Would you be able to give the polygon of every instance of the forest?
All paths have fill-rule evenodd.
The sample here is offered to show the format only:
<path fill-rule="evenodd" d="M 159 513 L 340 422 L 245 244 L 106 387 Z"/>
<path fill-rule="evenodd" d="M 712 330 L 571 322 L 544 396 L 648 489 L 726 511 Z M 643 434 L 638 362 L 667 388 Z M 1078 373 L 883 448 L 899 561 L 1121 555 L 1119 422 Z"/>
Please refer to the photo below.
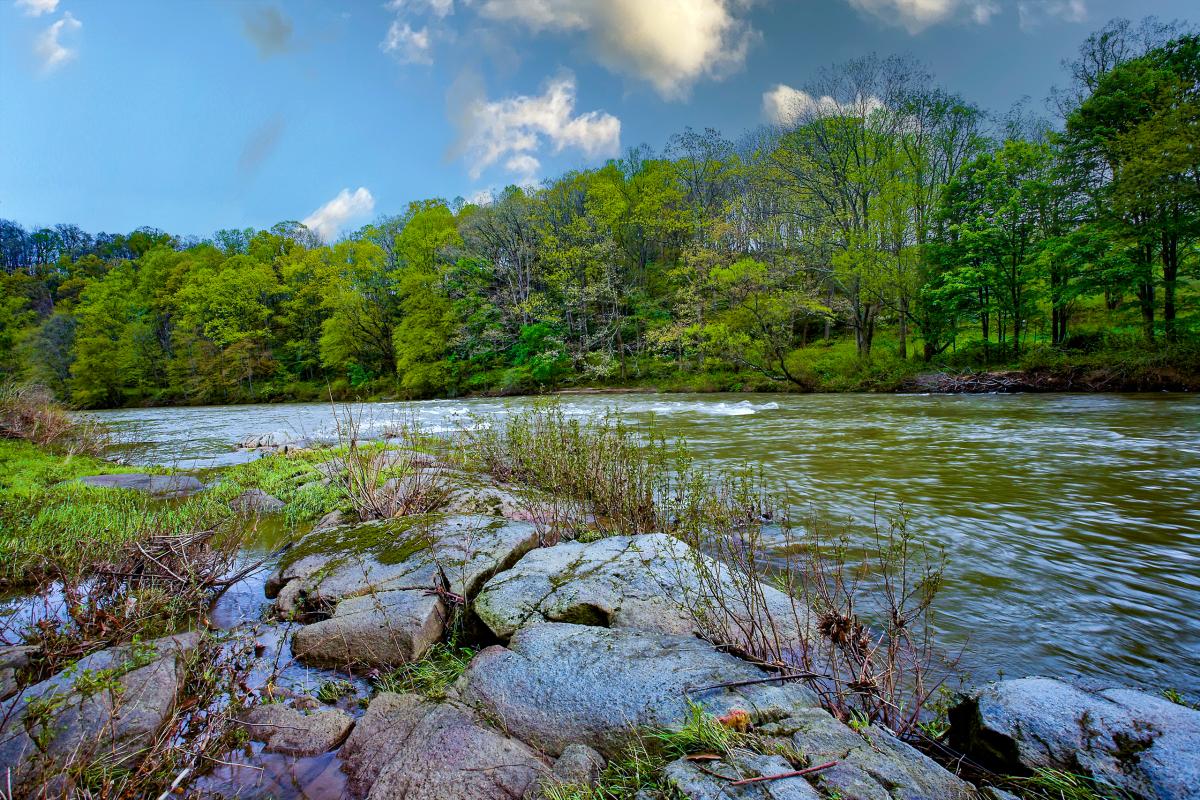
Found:
<path fill-rule="evenodd" d="M 258 401 L 359 395 L 415 398 L 540 391 L 571 386 L 656 386 L 667 389 L 891 390 L 921 371 L 1054 368 L 1141 360 L 1200 375 L 1197 269 L 1200 257 L 1200 36 L 1181 25 L 1115 20 L 1085 40 L 1048 103 L 1050 120 L 1020 109 L 999 118 L 944 89 L 911 58 L 871 56 L 832 67 L 816 77 L 778 123 L 730 139 L 715 130 L 684 130 L 657 152 L 644 145 L 595 169 L 572 171 L 534 187 L 509 187 L 484 203 L 426 198 L 328 244 L 293 220 L 263 230 L 227 228 L 202 239 L 142 227 L 128 234 L 88 233 L 69 223 L 31 229 L 0 219 L 0 376 L 42 384 L 77 407 Z"/>

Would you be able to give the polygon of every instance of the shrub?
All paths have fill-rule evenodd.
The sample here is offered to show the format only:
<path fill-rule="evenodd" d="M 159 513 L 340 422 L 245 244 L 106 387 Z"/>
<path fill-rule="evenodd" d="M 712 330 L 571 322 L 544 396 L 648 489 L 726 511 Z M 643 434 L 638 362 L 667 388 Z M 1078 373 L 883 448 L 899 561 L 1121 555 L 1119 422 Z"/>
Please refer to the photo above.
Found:
<path fill-rule="evenodd" d="M 19 439 L 66 454 L 100 455 L 109 444 L 106 433 L 101 425 L 87 417 L 75 415 L 55 400 L 49 390 L 39 386 L 18 386 L 12 383 L 0 386 L 0 437 Z"/>

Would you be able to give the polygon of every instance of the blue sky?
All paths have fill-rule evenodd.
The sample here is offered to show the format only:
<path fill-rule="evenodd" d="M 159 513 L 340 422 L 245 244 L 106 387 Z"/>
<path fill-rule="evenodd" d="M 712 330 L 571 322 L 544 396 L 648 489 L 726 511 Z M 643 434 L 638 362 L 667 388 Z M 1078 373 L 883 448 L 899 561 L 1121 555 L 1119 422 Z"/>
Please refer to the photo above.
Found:
<path fill-rule="evenodd" d="M 305 219 L 329 237 L 421 198 L 465 196 L 598 163 L 642 142 L 658 150 L 683 127 L 716 127 L 732 138 L 770 118 L 764 95 L 802 90 L 820 68 L 868 53 L 911 55 L 923 61 L 943 85 L 992 111 L 1003 112 L 1025 96 L 1039 113 L 1050 87 L 1064 80 L 1058 64 L 1093 30 L 1114 16 L 1196 17 L 1194 0 L 1119 2 L 1115 0 L 403 0 L 364 2 L 189 0 L 0 0 L 0 215 L 30 226 L 72 221 L 90 231 L 127 231 L 146 224 L 181 234 L 206 235 L 221 227 L 265 227 L 285 219 Z"/>

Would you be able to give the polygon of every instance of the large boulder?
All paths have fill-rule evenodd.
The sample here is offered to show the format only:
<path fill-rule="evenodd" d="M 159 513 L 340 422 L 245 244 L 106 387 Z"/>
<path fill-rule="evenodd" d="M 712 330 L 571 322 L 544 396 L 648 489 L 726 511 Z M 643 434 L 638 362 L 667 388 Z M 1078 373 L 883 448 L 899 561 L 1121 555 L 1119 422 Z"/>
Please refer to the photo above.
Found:
<path fill-rule="evenodd" d="M 341 751 L 351 790 L 358 796 L 392 800 L 518 800 L 534 787 L 539 776 L 549 769 L 549 763 L 526 745 L 485 725 L 470 710 L 445 704 L 435 704 L 410 695 L 378 694 Z"/>
<path fill-rule="evenodd" d="M 800 640 L 809 636 L 809 614 L 806 608 L 775 588 L 757 583 L 698 552 L 676 538 L 663 534 L 615 536 L 588 543 L 568 542 L 530 552 L 513 568 L 498 575 L 487 583 L 474 604 L 477 615 L 502 641 L 530 623 L 550 621 L 681 634 L 697 634 L 753 652 L 771 648 L 763 646 L 768 639 L 799 648 Z"/>
<path fill-rule="evenodd" d="M 158 475 L 132 473 L 86 476 L 78 479 L 79 484 L 100 488 L 112 488 L 144 492 L 154 497 L 163 498 L 181 497 L 201 491 L 205 488 L 203 483 L 194 476 L 184 475 Z"/>
<path fill-rule="evenodd" d="M 134 768 L 172 712 L 184 677 L 183 657 L 199 640 L 195 634 L 163 638 L 152 643 L 108 649 L 85 657 L 66 670 L 23 691 L 0 706 L 0 719 L 5 720 L 0 733 L 0 775 L 10 776 L 15 796 L 37 796 L 42 787 L 55 786 L 62 791 L 66 765 L 119 764 L 124 768 Z"/>
<path fill-rule="evenodd" d="M 297 756 L 310 756 L 326 752 L 334 748 L 344 740 L 354 724 L 354 720 L 344 712 L 334 709 L 323 709 L 308 713 L 281 703 L 272 703 L 256 706 L 248 711 L 239 722 L 254 740 L 264 742 L 266 751 Z"/>
<path fill-rule="evenodd" d="M 810 767 L 836 761 L 834 766 L 812 773 L 808 779 L 826 796 L 839 796 L 864 800 L 895 800 L 899 798 L 936 798 L 940 800 L 975 800 L 976 795 L 973 787 L 883 728 L 871 725 L 856 731 L 839 722 L 822 708 L 799 709 L 783 719 L 766 723 L 758 728 L 761 734 L 785 741 L 793 750 L 804 754 Z"/>
<path fill-rule="evenodd" d="M 1200 800 L 1200 712 L 1161 698 L 1128 689 L 1086 691 L 1055 679 L 1034 677 L 997 682 L 968 695 L 951 714 L 951 744 L 985 764 L 1011 773 L 1045 768 L 1078 772 L 1137 796 L 1167 800 Z"/>
<path fill-rule="evenodd" d="M 457 602 L 472 598 L 488 578 L 511 565 L 538 542 L 534 526 L 492 517 L 426 515 L 361 525 L 355 528 L 315 532 L 298 545 L 267 583 L 268 594 L 277 594 L 276 609 L 285 618 L 309 619 L 327 617 L 298 630 L 293 646 L 297 656 L 308 662 L 338 666 L 353 664 L 381 667 L 418 659 L 441 637 L 448 612 L 447 601 Z"/>
<path fill-rule="evenodd" d="M 632 727 L 672 728 L 682 725 L 688 717 L 688 697 L 718 716 L 735 709 L 745 709 L 755 721 L 783 718 L 797 710 L 817 706 L 818 698 L 802 685 L 767 682 L 730 687 L 715 685 L 743 681 L 768 681 L 771 675 L 694 637 L 627 629 L 611 629 L 562 623 L 545 623 L 523 628 L 512 637 L 508 648 L 495 646 L 478 653 L 456 687 L 462 700 L 505 722 L 508 731 L 531 746 L 557 757 L 570 744 L 585 743 L 611 758 L 621 753 Z"/>

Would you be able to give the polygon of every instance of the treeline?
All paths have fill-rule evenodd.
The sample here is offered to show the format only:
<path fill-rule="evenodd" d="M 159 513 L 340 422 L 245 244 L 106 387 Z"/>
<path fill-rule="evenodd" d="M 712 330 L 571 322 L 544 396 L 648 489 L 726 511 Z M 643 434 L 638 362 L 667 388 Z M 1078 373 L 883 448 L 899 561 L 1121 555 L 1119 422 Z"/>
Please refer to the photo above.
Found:
<path fill-rule="evenodd" d="M 1034 347 L 1067 351 L 1101 332 L 1160 346 L 1196 337 L 1194 279 L 1200 251 L 1200 38 L 1179 26 L 1147 20 L 1139 26 L 1117 20 L 1087 39 L 1069 68 L 1070 86 L 1054 95 L 1061 117 L 1056 125 L 1016 115 L 995 122 L 905 58 L 865 58 L 827 70 L 796 100 L 785 122 L 730 141 L 714 130 L 677 134 L 660 155 L 640 147 L 598 169 L 568 173 L 533 190 L 511 187 L 485 205 L 424 200 L 327 246 L 296 221 L 261 230 L 225 230 L 200 241 L 149 229 L 92 236 L 69 224 L 28 231 L 0 220 L 4 297 L 0 310 L 0 371 L 42 383 L 81 406 L 103 406 L 148 401 L 205 402 L 311 396 L 360 390 L 426 397 L 487 390 L 524 391 L 571 382 L 620 383 L 720 371 L 729 386 L 822 386 L 820 358 L 836 342 L 853 342 L 850 369 L 921 362 L 1013 363 Z"/>

